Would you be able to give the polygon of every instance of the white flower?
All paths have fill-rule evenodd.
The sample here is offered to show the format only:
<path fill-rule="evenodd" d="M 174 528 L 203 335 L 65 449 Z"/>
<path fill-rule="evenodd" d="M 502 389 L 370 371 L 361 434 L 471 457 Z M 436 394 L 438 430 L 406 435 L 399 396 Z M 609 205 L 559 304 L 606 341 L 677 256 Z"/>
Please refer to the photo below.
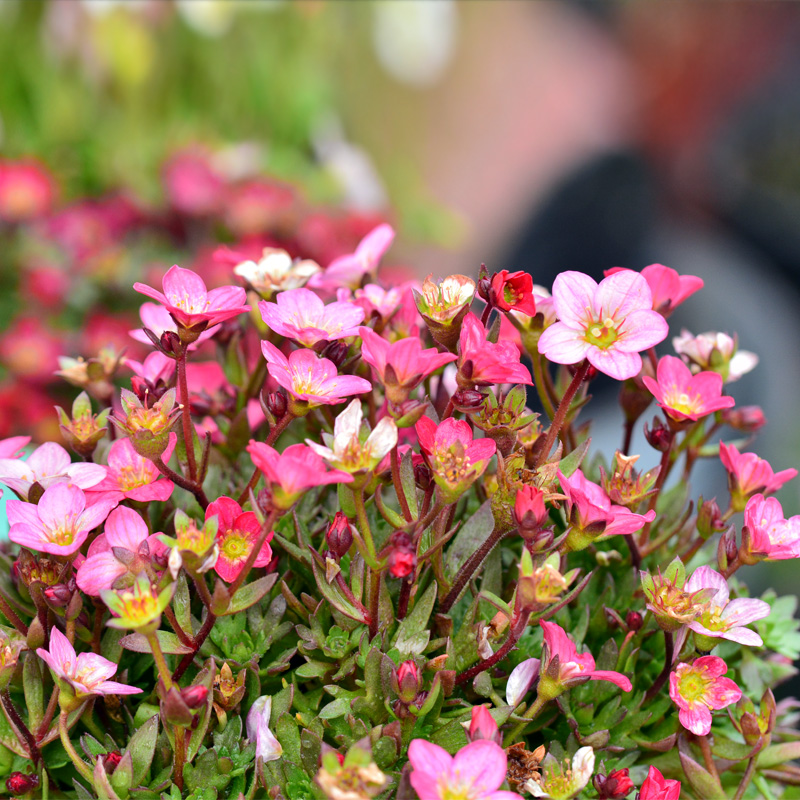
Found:
<path fill-rule="evenodd" d="M 278 291 L 285 291 L 303 287 L 313 275 L 321 271 L 321 267 L 315 262 L 311 260 L 294 260 L 286 251 L 275 248 L 264 248 L 261 259 L 257 262 L 250 260 L 243 262 L 235 267 L 234 273 L 243 278 L 258 292 L 264 294 L 271 294 Z"/>
<path fill-rule="evenodd" d="M 702 370 L 709 370 L 717 372 L 729 383 L 737 380 L 756 367 L 759 360 L 757 355 L 749 351 L 739 350 L 736 338 L 721 332 L 707 332 L 694 336 L 688 329 L 683 329 L 680 335 L 673 338 L 673 346 L 678 354 L 684 356 Z"/>
<path fill-rule="evenodd" d="M 265 695 L 257 699 L 253 704 L 248 714 L 246 722 L 246 731 L 248 740 L 256 743 L 256 759 L 260 758 L 265 762 L 277 760 L 282 756 L 282 746 L 271 731 L 269 725 L 271 710 L 272 697 Z"/>
<path fill-rule="evenodd" d="M 513 669 L 507 681 L 506 694 L 507 703 L 514 708 L 520 703 L 538 677 L 540 669 L 540 660 L 535 658 L 529 658 L 522 662 Z"/>
<path fill-rule="evenodd" d="M 562 764 L 548 754 L 542 764 L 542 775 L 539 780 L 530 779 L 522 787 L 533 796 L 545 800 L 568 800 L 579 794 L 588 783 L 594 771 L 595 755 L 592 747 L 588 746 L 579 749 L 574 755 L 570 764 L 568 759 Z"/>

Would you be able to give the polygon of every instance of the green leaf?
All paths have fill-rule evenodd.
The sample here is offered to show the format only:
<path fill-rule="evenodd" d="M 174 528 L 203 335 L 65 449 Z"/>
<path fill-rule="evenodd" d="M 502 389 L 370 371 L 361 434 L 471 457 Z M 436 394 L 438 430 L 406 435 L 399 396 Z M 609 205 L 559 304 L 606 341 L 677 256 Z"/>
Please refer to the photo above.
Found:
<path fill-rule="evenodd" d="M 43 679 L 40 665 L 41 660 L 29 651 L 25 656 L 23 667 L 23 684 L 24 694 L 28 715 L 28 730 L 37 731 L 44 717 L 44 700 Z"/>
<path fill-rule="evenodd" d="M 410 510 L 414 518 L 418 518 L 418 511 L 416 487 L 412 458 L 412 453 L 410 449 L 403 455 L 400 464 L 400 474 L 402 489 L 407 501 Z"/>
<path fill-rule="evenodd" d="M 491 500 L 483 503 L 472 517 L 464 524 L 447 551 L 445 572 L 448 579 L 453 579 L 471 555 L 476 552 L 494 530 L 494 520 L 491 509 Z"/>
<path fill-rule="evenodd" d="M 284 713 L 277 720 L 275 724 L 275 734 L 283 749 L 283 757 L 297 764 L 301 763 L 301 743 L 300 732 L 298 724 L 294 717 L 288 713 Z"/>
<path fill-rule="evenodd" d="M 200 712 L 197 726 L 193 731 L 187 749 L 187 762 L 191 762 L 197 753 L 203 741 L 209 725 L 214 697 L 213 692 L 213 684 L 216 671 L 214 659 L 209 659 L 191 685 L 204 685 L 208 691 L 206 704 Z"/>
<path fill-rule="evenodd" d="M 180 642 L 176 634 L 166 631 L 156 631 L 157 639 L 162 650 L 165 654 L 178 655 L 183 655 L 195 652 L 192 648 Z M 152 653 L 150 644 L 145 636 L 140 633 L 130 633 L 122 638 L 120 641 L 121 646 L 128 650 L 139 653 Z"/>
<path fill-rule="evenodd" d="M 342 697 L 335 700 L 325 706 L 320 710 L 319 715 L 320 718 L 325 720 L 334 719 L 345 715 L 350 712 L 351 707 L 349 698 Z"/>
<path fill-rule="evenodd" d="M 132 786 L 138 786 L 144 779 L 151 765 L 154 756 L 159 724 L 159 715 L 155 714 L 137 728 L 128 745 L 127 751 L 130 755 L 132 760 Z"/>
<path fill-rule="evenodd" d="M 367 624 L 368 620 L 363 613 L 350 602 L 336 585 L 328 583 L 323 572 L 314 559 L 312 566 L 319 591 L 328 602 L 339 611 L 346 616 L 361 623 Z"/>
<path fill-rule="evenodd" d="M 571 452 L 565 457 L 559 461 L 558 468 L 566 477 L 571 477 L 580 466 L 587 452 L 592 438 L 587 438 L 582 442 Z"/>
<path fill-rule="evenodd" d="M 240 588 L 231 599 L 228 607 L 222 616 L 227 616 L 235 614 L 245 610 L 258 602 L 269 592 L 276 582 L 278 577 L 278 573 L 272 573 L 259 579 Z"/>
<path fill-rule="evenodd" d="M 187 634 L 191 635 L 193 631 L 191 621 L 191 599 L 188 587 L 187 579 L 185 573 L 181 571 L 176 582 L 176 586 L 173 597 L 172 604 L 176 619 L 178 623 Z"/>

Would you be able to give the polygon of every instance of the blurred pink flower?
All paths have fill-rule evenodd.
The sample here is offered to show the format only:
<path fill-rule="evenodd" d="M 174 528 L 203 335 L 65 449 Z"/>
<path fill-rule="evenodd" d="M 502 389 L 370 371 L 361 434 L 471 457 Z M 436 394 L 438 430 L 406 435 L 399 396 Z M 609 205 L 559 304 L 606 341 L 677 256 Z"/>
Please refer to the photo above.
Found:
<path fill-rule="evenodd" d="M 19 161 L 3 160 L 0 164 L 0 219 L 9 222 L 25 222 L 43 216 L 50 211 L 54 202 L 57 188 L 52 174 L 41 164 L 32 160 L 23 160 Z"/>
<path fill-rule="evenodd" d="M 91 505 L 87 505 L 87 498 L 82 489 L 65 483 L 56 483 L 43 493 L 37 505 L 14 499 L 7 501 L 7 512 L 10 525 L 9 536 L 11 541 L 33 550 L 66 557 L 72 555 L 81 547 L 91 531 L 103 522 L 117 503 L 115 499 L 103 498 Z"/>
<path fill-rule="evenodd" d="M 642 269 L 640 273 L 646 280 L 651 290 L 653 299 L 652 308 L 667 318 L 675 308 L 686 300 L 691 295 L 703 288 L 704 282 L 701 278 L 691 275 L 681 275 L 675 270 L 660 264 L 652 264 Z M 625 270 L 617 267 L 604 271 L 606 276 Z"/>
<path fill-rule="evenodd" d="M 471 388 L 476 385 L 482 386 L 507 383 L 532 385 L 531 375 L 527 368 L 520 363 L 520 351 L 515 343 L 506 339 L 494 343 L 487 341 L 487 332 L 484 326 L 473 313 L 469 311 L 463 319 L 459 341 L 459 366 L 458 381 L 461 388 Z"/>
<path fill-rule="evenodd" d="M 137 291 L 163 304 L 178 324 L 185 328 L 215 325 L 251 310 L 246 303 L 246 293 L 243 288 L 236 286 L 226 286 L 208 291 L 202 278 L 193 271 L 174 265 L 164 276 L 162 285 L 163 293 L 144 284 L 138 282 L 132 287 Z"/>
<path fill-rule="evenodd" d="M 365 275 L 374 275 L 381 259 L 393 242 L 395 233 L 391 226 L 384 223 L 375 228 L 363 238 L 356 248 L 354 253 L 335 258 L 324 271 L 313 275 L 307 285 L 312 288 L 323 289 L 332 292 L 342 286 L 357 288 Z"/>
<path fill-rule="evenodd" d="M 328 359 L 319 357 L 313 351 L 306 349 L 292 351 L 288 358 L 273 344 L 265 340 L 261 344 L 262 352 L 268 364 L 269 375 L 295 398 L 308 403 L 313 406 L 339 404 L 348 396 L 364 394 L 372 389 L 372 385 L 365 379 L 350 375 L 340 375 L 334 363 Z"/>
<path fill-rule="evenodd" d="M 0 337 L 0 361 L 17 377 L 44 382 L 52 380 L 53 373 L 59 368 L 58 358 L 65 353 L 63 336 L 57 335 L 38 318 L 31 316 L 17 318 Z"/>
<path fill-rule="evenodd" d="M 740 453 L 736 446 L 720 442 L 720 458 L 728 474 L 728 482 L 735 510 L 742 511 L 747 499 L 758 492 L 768 495 L 777 491 L 787 482 L 797 476 L 798 472 L 794 467 L 776 473 L 768 462 L 754 453 Z"/>
<path fill-rule="evenodd" d="M 48 665 L 58 679 L 68 682 L 73 688 L 78 699 L 92 695 L 123 695 L 141 693 L 141 689 L 107 679 L 116 673 L 118 666 L 112 662 L 94 653 L 77 653 L 65 635 L 53 626 L 50 636 L 49 651 L 39 647 L 36 652 Z"/>
<path fill-rule="evenodd" d="M 668 326 L 662 315 L 652 310 L 652 292 L 645 278 L 631 270 L 624 270 L 604 278 L 599 285 L 587 275 L 573 271 L 562 272 L 553 283 L 553 299 L 559 320 L 544 331 L 539 340 L 539 352 L 551 361 L 562 364 L 576 364 L 586 359 L 598 370 L 618 380 L 634 377 L 640 371 L 642 364 L 639 352 L 655 346 L 667 336 Z"/>
<path fill-rule="evenodd" d="M 199 149 L 193 149 L 177 153 L 165 164 L 163 176 L 167 196 L 172 206 L 182 213 L 192 216 L 203 216 L 215 213 L 223 207 L 225 199 L 225 181 L 213 165 L 211 155 Z"/>
<path fill-rule="evenodd" d="M 24 449 L 31 440 L 31 436 L 16 436 L 0 440 L 0 459 L 19 459 L 24 453 Z"/>
<path fill-rule="evenodd" d="M 735 402 L 733 397 L 722 395 L 723 379 L 717 372 L 704 371 L 694 375 L 681 359 L 667 355 L 659 360 L 657 368 L 657 381 L 647 375 L 642 378 L 645 385 L 668 415 L 677 421 L 690 420 L 697 420 L 716 411 L 734 406 Z"/>
<path fill-rule="evenodd" d="M 766 498 L 761 494 L 756 494 L 749 499 L 744 510 L 744 525 L 747 533 L 743 529 L 743 545 L 750 555 L 760 560 L 782 560 L 800 557 L 800 514 L 786 519 L 780 502 L 774 497 Z"/>
<path fill-rule="evenodd" d="M 347 301 L 337 301 L 327 305 L 312 291 L 301 287 L 277 294 L 277 303 L 262 301 L 257 304 L 262 318 L 269 328 L 280 335 L 297 341 L 308 348 L 321 341 L 335 340 L 358 335 L 358 327 L 364 319 L 364 309 Z"/>
<path fill-rule="evenodd" d="M 711 731 L 712 717 L 711 711 L 724 708 L 738 701 L 742 697 L 742 692 L 733 680 L 723 677 L 728 669 L 724 659 L 714 656 L 702 656 L 691 664 L 681 663 L 670 673 L 669 692 L 671 698 L 679 708 L 679 718 L 682 725 L 697 736 L 707 735 Z"/>

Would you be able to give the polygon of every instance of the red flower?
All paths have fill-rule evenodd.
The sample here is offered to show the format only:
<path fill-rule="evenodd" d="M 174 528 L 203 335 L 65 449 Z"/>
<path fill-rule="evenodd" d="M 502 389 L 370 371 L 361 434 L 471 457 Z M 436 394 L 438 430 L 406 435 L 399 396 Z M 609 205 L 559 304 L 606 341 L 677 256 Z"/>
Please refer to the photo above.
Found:
<path fill-rule="evenodd" d="M 493 275 L 491 281 L 491 288 L 493 292 L 496 306 L 504 311 L 515 310 L 533 317 L 536 313 L 536 309 L 533 289 L 532 276 L 524 271 L 509 272 L 508 270 L 502 270 Z"/>
<path fill-rule="evenodd" d="M 656 767 L 650 765 L 648 776 L 642 785 L 639 796 L 639 800 L 680 800 L 681 786 L 681 782 L 677 780 L 666 779 Z"/>

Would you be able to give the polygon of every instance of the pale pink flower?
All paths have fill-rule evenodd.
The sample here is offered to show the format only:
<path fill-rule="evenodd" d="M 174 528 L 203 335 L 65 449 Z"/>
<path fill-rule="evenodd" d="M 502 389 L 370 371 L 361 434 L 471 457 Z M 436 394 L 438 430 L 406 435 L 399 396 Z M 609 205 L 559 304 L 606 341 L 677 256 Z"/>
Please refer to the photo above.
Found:
<path fill-rule="evenodd" d="M 462 748 L 455 756 L 451 756 L 444 748 L 422 739 L 413 739 L 409 745 L 408 757 L 412 767 L 410 781 L 420 800 L 508 800 L 520 800 L 520 795 L 498 789 L 506 781 L 507 757 L 502 747 L 492 741 L 486 740 L 475 741 Z"/>
<path fill-rule="evenodd" d="M 390 400 L 397 403 L 403 402 L 408 397 L 408 393 L 421 383 L 423 379 L 444 365 L 457 359 L 452 353 L 440 353 L 434 348 L 424 349 L 420 340 L 416 335 L 391 343 L 377 334 L 372 329 L 363 326 L 358 329 L 362 340 L 362 359 L 372 367 L 385 387 Z"/>
<path fill-rule="evenodd" d="M 691 593 L 704 589 L 712 589 L 714 593 L 698 618 L 687 623 L 689 629 L 702 636 L 713 638 L 721 638 L 751 646 L 761 646 L 763 642 L 759 634 L 743 626 L 754 621 L 767 617 L 771 609 L 767 602 L 753 598 L 743 598 L 729 599 L 729 589 L 726 579 L 710 567 L 701 565 L 684 584 L 684 592 Z"/>
<path fill-rule="evenodd" d="M 541 663 L 540 659 L 534 658 L 528 658 L 516 666 L 509 675 L 506 686 L 506 698 L 508 703 L 512 708 L 516 708 L 539 677 L 541 668 Z"/>
<path fill-rule="evenodd" d="M 472 485 L 476 479 L 482 475 L 496 451 L 496 443 L 490 438 L 473 439 L 473 432 L 468 422 L 450 417 L 438 425 L 428 417 L 422 416 L 415 426 L 421 449 L 431 468 L 440 499 L 446 503 L 452 503 Z"/>
<path fill-rule="evenodd" d="M 118 666 L 112 662 L 94 653 L 77 653 L 65 635 L 53 626 L 50 636 L 49 651 L 39 647 L 36 652 L 48 665 L 58 679 L 68 682 L 72 687 L 78 700 L 93 695 L 124 695 L 142 693 L 141 689 L 107 679 L 116 673 Z"/>
<path fill-rule="evenodd" d="M 162 476 L 152 461 L 141 456 L 136 452 L 128 438 L 123 438 L 115 441 L 109 448 L 107 472 L 105 479 L 92 487 L 90 492 L 104 498 L 109 498 L 118 501 L 125 499 L 145 502 L 156 501 L 164 501 L 171 496 L 174 486 L 172 482 Z M 162 460 L 168 461 L 177 442 L 176 433 L 169 433 L 169 442 L 162 456 Z"/>
<path fill-rule="evenodd" d="M 281 758 L 283 751 L 280 743 L 270 729 L 269 724 L 271 715 L 272 697 L 266 695 L 258 698 L 251 707 L 246 719 L 246 735 L 248 740 L 256 745 L 256 759 L 260 759 L 266 762 L 277 760 Z"/>
<path fill-rule="evenodd" d="M 147 385 L 155 387 L 159 381 L 168 384 L 175 372 L 176 364 L 175 360 L 158 351 L 153 351 L 146 356 L 143 362 L 127 358 L 124 359 L 124 364 L 133 371 L 135 376 Z"/>
<path fill-rule="evenodd" d="M 670 315 L 675 308 L 686 300 L 691 295 L 703 288 L 704 282 L 701 278 L 691 275 L 681 275 L 673 269 L 660 264 L 652 264 L 642 269 L 640 274 L 645 278 L 651 290 L 653 299 L 652 308 L 666 317 Z M 603 272 L 607 276 L 622 271 L 624 268 L 613 268 Z"/>
<path fill-rule="evenodd" d="M 102 591 L 114 588 L 123 588 L 118 582 L 127 575 L 129 579 L 126 583 L 131 584 L 136 577 L 147 569 L 151 556 L 160 550 L 159 534 L 149 535 L 148 527 L 138 513 L 124 506 L 119 506 L 109 514 L 104 526 L 104 532 L 90 544 L 86 558 L 77 569 L 76 580 L 79 588 L 87 594 L 99 597 Z"/>
<path fill-rule="evenodd" d="M 272 501 L 275 506 L 282 509 L 289 509 L 308 489 L 321 485 L 336 483 L 352 483 L 353 477 L 345 472 L 334 470 L 328 471 L 322 458 L 307 446 L 302 444 L 291 445 L 281 454 L 269 445 L 251 440 L 247 449 L 256 467 L 263 472 L 272 496 Z"/>
<path fill-rule="evenodd" d="M 136 340 L 148 345 L 152 345 L 152 341 L 144 332 L 143 328 L 147 328 L 160 338 L 164 332 L 170 331 L 177 334 L 178 328 L 176 323 L 165 306 L 145 301 L 140 307 L 140 317 L 143 327 L 129 331 L 129 335 Z M 187 349 L 194 350 L 203 342 L 212 337 L 218 331 L 218 325 L 206 328 Z"/>
<path fill-rule="evenodd" d="M 487 330 L 473 313 L 469 311 L 464 318 L 460 332 L 459 345 L 459 385 L 465 388 L 475 385 L 481 386 L 508 383 L 533 385 L 529 370 L 520 363 L 520 351 L 514 342 L 503 340 L 494 343 L 487 341 Z"/>
<path fill-rule="evenodd" d="M 223 496 L 209 504 L 205 514 L 206 521 L 215 516 L 219 519 L 216 537 L 219 555 L 214 567 L 218 575 L 226 582 L 232 582 L 237 578 L 249 556 L 261 532 L 261 526 L 254 512 L 243 512 L 241 506 L 231 498 Z M 272 559 L 272 551 L 269 543 L 274 535 L 270 531 L 253 565 L 257 568 L 267 566 Z"/>
<path fill-rule="evenodd" d="M 0 460 L 7 459 L 18 459 L 23 455 L 24 449 L 30 441 L 31 437 L 27 436 L 16 436 L 0 440 Z"/>
<path fill-rule="evenodd" d="M 0 481 L 16 492 L 21 497 L 27 499 L 31 487 L 36 484 L 46 489 L 58 483 L 69 483 L 84 490 L 93 487 L 105 478 L 105 470 L 103 466 L 90 463 L 72 463 L 68 452 L 61 446 L 53 442 L 46 442 L 40 446 L 24 461 L 18 458 L 0 458 Z"/>
<path fill-rule="evenodd" d="M 695 336 L 684 328 L 679 336 L 672 339 L 673 346 L 678 354 L 684 356 L 698 369 L 719 372 L 726 383 L 734 382 L 754 369 L 760 358 L 754 353 L 738 349 L 738 342 L 736 338 L 720 332 L 708 332 Z"/>
<path fill-rule="evenodd" d="M 734 397 L 722 396 L 723 380 L 717 372 L 705 371 L 693 375 L 691 371 L 681 359 L 666 355 L 659 360 L 657 368 L 657 381 L 647 375 L 642 378 L 645 385 L 668 415 L 677 421 L 690 420 L 697 420 L 723 408 L 729 408 L 735 405 Z"/>
<path fill-rule="evenodd" d="M 310 260 L 295 260 L 284 250 L 268 247 L 263 249 L 262 257 L 256 262 L 252 260 L 242 260 L 234 269 L 234 273 L 248 282 L 255 290 L 263 295 L 268 296 L 279 291 L 285 291 L 299 288 L 305 285 L 310 278 L 321 271 L 321 267 L 315 262 Z"/>
<path fill-rule="evenodd" d="M 575 364 L 587 359 L 598 370 L 618 380 L 625 380 L 638 374 L 642 365 L 640 352 L 656 345 L 667 336 L 668 326 L 662 315 L 652 310 L 652 292 L 645 278 L 631 270 L 624 270 L 604 278 L 599 285 L 587 275 L 573 271 L 562 272 L 553 283 L 553 299 L 559 321 L 546 329 L 539 338 L 538 351 L 552 362 L 563 364 Z"/>
<path fill-rule="evenodd" d="M 787 482 L 797 476 L 798 472 L 794 467 L 776 473 L 768 462 L 754 453 L 740 453 L 736 446 L 720 442 L 720 458 L 728 474 L 728 483 L 735 510 L 742 511 L 747 499 L 757 493 L 768 495 L 777 491 Z"/>
<path fill-rule="evenodd" d="M 334 259 L 325 270 L 312 276 L 307 285 L 313 288 L 334 291 L 341 286 L 358 287 L 364 276 L 374 274 L 382 257 L 392 244 L 396 233 L 391 226 L 385 223 L 378 226 L 365 236 L 356 248 L 355 252 Z"/>
<path fill-rule="evenodd" d="M 270 376 L 296 399 L 306 402 L 313 406 L 339 404 L 348 396 L 364 394 L 372 389 L 372 383 L 358 376 L 340 375 L 334 363 L 328 359 L 319 357 L 311 350 L 304 349 L 292 351 L 288 358 L 273 344 L 265 340 L 261 344 L 262 352 L 267 362 Z"/>
<path fill-rule="evenodd" d="M 679 708 L 679 719 L 682 725 L 697 736 L 707 736 L 711 730 L 712 718 L 711 711 L 724 708 L 738 701 L 742 697 L 742 692 L 733 680 L 723 677 L 728 668 L 724 660 L 715 656 L 702 656 L 691 664 L 681 663 L 670 673 L 669 692 L 671 698 Z"/>
<path fill-rule="evenodd" d="M 544 636 L 544 646 L 541 669 L 544 674 L 554 658 L 558 656 L 559 672 L 559 680 L 564 689 L 591 680 L 603 680 L 611 682 L 627 692 L 632 691 L 632 684 L 626 676 L 614 671 L 595 669 L 595 661 L 590 653 L 578 654 L 574 643 L 557 623 L 540 620 Z"/>
<path fill-rule="evenodd" d="M 780 502 L 775 497 L 765 498 L 763 494 L 756 494 L 749 499 L 744 510 L 744 525 L 747 532 L 746 539 L 746 550 L 760 560 L 781 560 L 800 557 L 800 514 L 786 519 Z"/>
<path fill-rule="evenodd" d="M 643 782 L 639 796 L 639 800 L 680 800 L 681 786 L 681 782 L 673 779 L 666 779 L 656 767 L 650 766 L 647 778 Z"/>
<path fill-rule="evenodd" d="M 37 551 L 66 557 L 75 553 L 81 547 L 91 531 L 105 520 L 111 510 L 118 502 L 114 499 L 103 498 L 91 505 L 87 505 L 87 499 L 82 489 L 70 484 L 57 483 L 44 491 L 37 505 L 14 499 L 7 501 L 8 520 L 10 524 L 9 537 L 12 541 L 24 547 Z"/>
<path fill-rule="evenodd" d="M 368 284 L 362 288 L 356 289 L 352 301 L 357 305 L 364 309 L 366 319 L 374 313 L 385 320 L 390 318 L 399 307 L 404 297 L 410 290 L 411 284 L 406 283 L 386 289 L 376 284 Z M 345 288 L 336 293 L 339 300 L 351 300 L 347 295 L 351 293 Z"/>
<path fill-rule="evenodd" d="M 269 328 L 280 335 L 295 340 L 309 348 L 318 342 L 335 340 L 358 335 L 358 327 L 364 319 L 364 309 L 350 302 L 338 301 L 325 305 L 316 293 L 308 289 L 298 288 L 278 294 L 276 303 L 261 301 L 258 306 L 262 318 Z"/>
<path fill-rule="evenodd" d="M 184 328 L 205 327 L 217 324 L 251 310 L 246 303 L 246 293 L 243 288 L 236 286 L 227 286 L 208 291 L 202 278 L 192 271 L 175 265 L 163 277 L 163 292 L 138 282 L 132 287 L 137 291 L 163 304 L 178 325 Z"/>

